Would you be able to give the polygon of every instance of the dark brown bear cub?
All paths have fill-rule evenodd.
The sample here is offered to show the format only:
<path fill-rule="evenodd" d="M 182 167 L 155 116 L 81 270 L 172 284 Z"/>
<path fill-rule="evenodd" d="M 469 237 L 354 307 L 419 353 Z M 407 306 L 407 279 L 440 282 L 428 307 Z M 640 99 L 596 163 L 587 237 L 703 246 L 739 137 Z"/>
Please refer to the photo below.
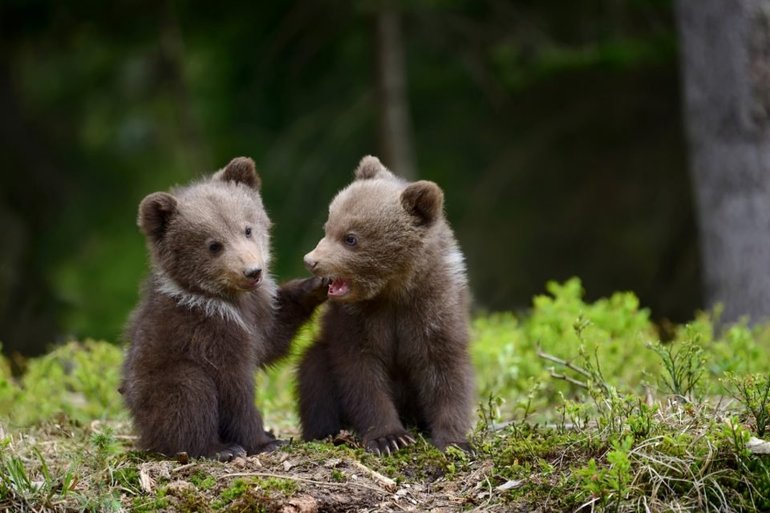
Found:
<path fill-rule="evenodd" d="M 268 273 L 270 223 L 259 194 L 260 181 L 251 158 L 236 158 L 210 178 L 170 191 L 151 194 L 140 203 L 138 224 L 146 236 L 153 270 L 126 330 L 130 343 L 123 369 L 122 391 L 138 432 L 140 448 L 170 455 L 184 451 L 191 455 L 224 459 L 273 449 L 278 442 L 264 430 L 262 419 L 254 403 L 254 375 L 258 366 L 268 364 L 285 354 L 295 332 L 325 298 L 324 282 L 318 278 L 292 281 L 278 288 Z"/>
<path fill-rule="evenodd" d="M 430 435 L 434 444 L 442 449 L 451 444 L 469 449 L 466 434 L 471 426 L 474 380 L 468 350 L 469 334 L 468 289 L 463 256 L 443 213 L 443 192 L 435 183 L 426 181 L 409 183 L 393 175 L 374 157 L 364 157 L 355 173 L 356 180 L 336 196 L 330 205 L 324 237 L 305 258 L 306 265 L 314 274 L 331 279 L 327 294 L 330 300 L 319 337 L 303 356 L 299 370 L 299 399 L 303 436 L 306 440 L 323 438 L 350 426 L 361 436 L 368 451 L 386 454 L 415 442 L 404 427 L 412 423 Z"/>

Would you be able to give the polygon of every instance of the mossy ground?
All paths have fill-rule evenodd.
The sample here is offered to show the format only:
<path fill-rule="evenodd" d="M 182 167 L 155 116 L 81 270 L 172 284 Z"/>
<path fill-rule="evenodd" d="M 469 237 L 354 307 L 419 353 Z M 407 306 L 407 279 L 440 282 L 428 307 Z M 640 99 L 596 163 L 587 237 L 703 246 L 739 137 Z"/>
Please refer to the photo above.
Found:
<path fill-rule="evenodd" d="M 67 344 L 38 359 L 28 360 L 24 376 L 12 379 L 6 362 L 0 362 L 0 511 L 262 511 L 266 512 L 377 511 L 756 511 L 770 509 L 770 457 L 756 436 L 770 428 L 767 410 L 770 387 L 770 327 L 738 325 L 719 331 L 714 328 L 714 315 L 701 314 L 689 325 L 666 328 L 667 341 L 661 345 L 659 331 L 631 293 L 622 293 L 590 304 L 583 301 L 579 281 L 549 285 L 549 295 L 538 297 L 528 315 L 501 314 L 478 316 L 474 324 L 473 355 L 478 375 L 478 422 L 472 435 L 474 455 L 451 448 L 442 454 L 420 436 L 416 445 L 381 459 L 364 452 L 352 435 L 344 434 L 329 442 L 298 442 L 290 363 L 261 376 L 257 398 L 270 427 L 282 438 L 294 440 L 278 451 L 222 463 L 205 460 L 181 462 L 133 450 L 133 432 L 116 390 L 122 351 L 113 345 L 91 341 Z M 312 326 L 299 337 L 298 348 L 309 343 Z"/>

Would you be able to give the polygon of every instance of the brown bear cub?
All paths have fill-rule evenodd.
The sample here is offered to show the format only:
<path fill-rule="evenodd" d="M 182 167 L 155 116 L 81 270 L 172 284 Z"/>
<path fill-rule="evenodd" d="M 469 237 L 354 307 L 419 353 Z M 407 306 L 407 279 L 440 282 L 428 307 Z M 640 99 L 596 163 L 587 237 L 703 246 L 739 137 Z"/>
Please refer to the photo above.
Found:
<path fill-rule="evenodd" d="M 139 434 L 139 448 L 169 455 L 186 451 L 189 455 L 224 459 L 273 449 L 280 443 L 264 430 L 262 419 L 254 403 L 254 377 L 257 367 L 269 364 L 285 354 L 297 329 L 325 299 L 325 282 L 319 278 L 294 280 L 278 288 L 268 273 L 270 222 L 259 195 L 260 181 L 251 158 L 236 158 L 210 178 L 170 191 L 150 194 L 139 204 L 138 225 L 146 236 L 153 267 L 140 302 L 130 318 L 126 334 L 130 343 L 123 369 L 122 392 Z"/>
<path fill-rule="evenodd" d="M 414 442 L 404 426 L 411 423 L 430 435 L 434 444 L 442 449 L 451 444 L 469 450 L 466 434 L 470 428 L 474 393 L 474 377 L 469 355 L 469 294 L 463 256 L 443 213 L 443 192 L 434 182 L 422 181 L 410 183 L 393 175 L 373 156 L 362 158 L 353 183 L 338 193 L 330 205 L 325 234 L 315 249 L 305 256 L 305 264 L 315 275 L 330 278 L 327 307 L 319 336 L 303 356 L 299 369 L 299 408 L 304 440 L 320 439 L 337 433 L 341 428 L 352 428 L 362 439 L 367 450 L 378 454 L 389 453 Z"/>

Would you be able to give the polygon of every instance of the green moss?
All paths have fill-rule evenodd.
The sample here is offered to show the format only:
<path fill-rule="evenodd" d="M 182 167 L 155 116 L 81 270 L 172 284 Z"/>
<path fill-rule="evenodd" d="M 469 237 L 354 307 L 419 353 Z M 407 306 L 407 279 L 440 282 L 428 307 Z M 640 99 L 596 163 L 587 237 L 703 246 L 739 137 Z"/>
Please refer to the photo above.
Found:
<path fill-rule="evenodd" d="M 209 500 L 201 493 L 200 493 L 195 490 L 186 490 L 186 491 L 179 493 L 173 506 L 174 512 L 185 513 L 192 513 L 207 512 L 212 510 L 212 506 L 209 504 Z"/>
<path fill-rule="evenodd" d="M 216 479 L 212 476 L 202 471 L 197 471 L 191 477 L 190 475 L 189 481 L 197 488 L 204 490 L 209 490 L 213 488 L 216 484 Z"/>
<path fill-rule="evenodd" d="M 259 478 L 255 479 L 254 484 L 266 492 L 275 491 L 287 496 L 293 495 L 299 488 L 296 481 L 289 479 L 269 477 L 271 478 Z"/>
<path fill-rule="evenodd" d="M 141 496 L 135 497 L 132 501 L 132 511 L 139 513 L 151 513 L 169 507 L 170 501 L 167 496 L 165 488 L 161 487 L 156 492 L 155 497 L 149 497 Z"/>
<path fill-rule="evenodd" d="M 244 479 L 237 478 L 226 488 L 219 493 L 218 498 L 214 501 L 213 506 L 216 509 L 220 509 L 226 506 L 234 500 L 244 494 L 249 489 L 249 485 Z"/>
<path fill-rule="evenodd" d="M 122 467 L 115 469 L 111 474 L 116 485 L 135 491 L 140 490 L 139 473 L 135 467 Z"/>

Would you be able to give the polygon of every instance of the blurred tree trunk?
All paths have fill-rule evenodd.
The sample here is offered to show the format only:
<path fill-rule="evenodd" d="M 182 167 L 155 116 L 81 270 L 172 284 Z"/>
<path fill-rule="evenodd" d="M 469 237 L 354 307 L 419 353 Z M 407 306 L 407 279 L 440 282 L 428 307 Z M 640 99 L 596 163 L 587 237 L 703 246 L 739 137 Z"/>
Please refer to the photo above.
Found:
<path fill-rule="evenodd" d="M 723 322 L 732 322 L 747 314 L 753 323 L 767 318 L 770 313 L 770 0 L 677 0 L 676 13 L 680 40 L 685 122 L 690 148 L 690 170 L 696 198 L 706 298 L 709 306 L 724 303 Z"/>
<path fill-rule="evenodd" d="M 376 36 L 377 94 L 380 155 L 386 165 L 399 175 L 409 179 L 417 178 L 411 141 L 412 133 L 406 87 L 407 83 L 402 39 L 400 14 L 391 2 L 383 1 L 375 15 Z"/>
<path fill-rule="evenodd" d="M 48 270 L 49 247 L 41 247 L 41 234 L 47 225 L 56 221 L 69 193 L 65 176 L 53 161 L 51 155 L 56 154 L 39 131 L 24 116 L 18 85 L 14 82 L 11 62 L 13 58 L 12 49 L 4 47 L 0 49 L 0 151 L 3 156 L 4 170 L 0 175 L 0 233 L 2 237 L 0 256 L 0 344 L 6 354 L 40 354 L 53 342 L 57 331 L 56 309 L 59 305 L 52 292 Z M 14 371 L 20 370 L 14 364 Z"/>

